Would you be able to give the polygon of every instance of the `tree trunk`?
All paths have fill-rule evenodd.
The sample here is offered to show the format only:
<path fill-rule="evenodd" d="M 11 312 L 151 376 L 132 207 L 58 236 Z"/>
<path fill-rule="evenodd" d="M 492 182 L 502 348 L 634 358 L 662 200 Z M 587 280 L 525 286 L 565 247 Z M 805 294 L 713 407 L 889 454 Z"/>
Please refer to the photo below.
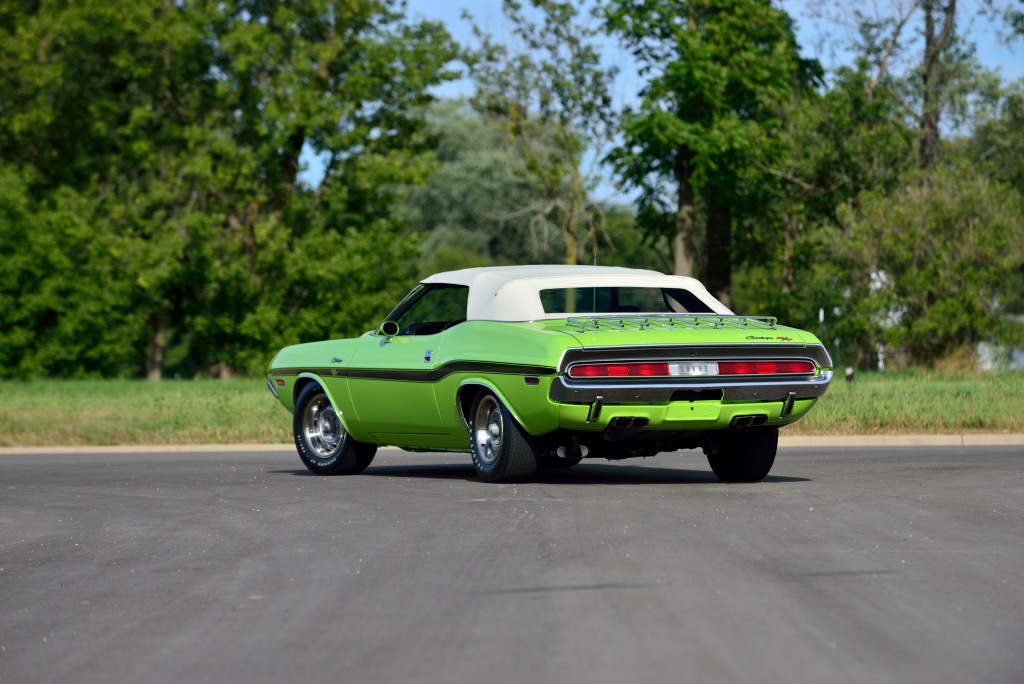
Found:
<path fill-rule="evenodd" d="M 731 305 L 731 252 L 732 216 L 730 204 L 713 194 L 708 197 L 707 235 L 705 240 L 704 273 L 704 282 L 709 291 L 727 307 Z"/>
<path fill-rule="evenodd" d="M 163 316 L 158 316 L 155 320 L 149 356 L 147 360 L 147 379 L 151 381 L 160 381 L 162 374 L 162 365 L 164 356 L 165 344 L 165 336 Z"/>
<path fill-rule="evenodd" d="M 955 20 L 956 0 L 948 0 L 948 4 L 943 7 L 935 0 L 923 0 L 922 4 L 925 14 L 925 47 L 923 71 L 923 107 L 921 117 L 921 142 L 919 160 L 920 168 L 927 172 L 933 168 L 938 157 L 941 77 L 940 58 L 946 45 Z M 936 35 L 936 15 L 939 12 L 943 13 L 943 25 L 941 31 Z"/>
<path fill-rule="evenodd" d="M 566 245 L 565 264 L 575 266 L 578 262 L 578 219 L 583 183 L 579 168 L 578 162 L 573 158 L 572 177 L 568 211 L 565 220 L 565 231 Z"/>
<path fill-rule="evenodd" d="M 693 154 L 686 146 L 678 148 L 675 172 L 678 189 L 678 201 L 675 219 L 675 232 L 673 241 L 674 267 L 674 275 L 694 276 L 694 263 L 692 249 L 695 220 L 695 200 L 692 181 L 694 171 Z"/>
<path fill-rule="evenodd" d="M 792 214 L 788 212 L 784 212 L 782 217 L 784 225 L 784 250 L 781 256 L 782 270 L 781 293 L 785 295 L 790 295 L 795 277 L 795 272 L 793 262 L 793 252 L 795 240 L 796 226 L 796 220 Z"/>

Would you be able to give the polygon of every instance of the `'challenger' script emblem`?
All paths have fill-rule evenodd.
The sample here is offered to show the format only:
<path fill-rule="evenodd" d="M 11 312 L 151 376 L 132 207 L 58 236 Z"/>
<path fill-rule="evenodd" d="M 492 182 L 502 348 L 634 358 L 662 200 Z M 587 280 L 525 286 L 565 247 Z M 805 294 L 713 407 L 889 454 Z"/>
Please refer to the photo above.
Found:
<path fill-rule="evenodd" d="M 792 341 L 793 338 L 789 337 L 779 336 L 775 337 L 763 336 L 746 336 L 745 340 L 746 339 L 751 340 L 766 340 L 773 341 L 777 340 L 782 341 Z"/>

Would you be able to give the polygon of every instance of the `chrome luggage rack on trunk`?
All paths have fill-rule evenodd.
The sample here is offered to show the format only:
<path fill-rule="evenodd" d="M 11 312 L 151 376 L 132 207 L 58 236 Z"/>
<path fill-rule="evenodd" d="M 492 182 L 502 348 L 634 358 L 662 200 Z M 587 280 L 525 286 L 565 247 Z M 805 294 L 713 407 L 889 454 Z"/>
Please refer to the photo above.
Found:
<path fill-rule="evenodd" d="M 683 327 L 687 329 L 698 329 L 709 325 L 713 329 L 732 327 L 746 327 L 755 326 L 759 329 L 774 330 L 778 319 L 770 316 L 746 316 L 711 314 L 658 314 L 646 316 L 594 315 L 583 317 L 571 317 L 566 319 L 567 325 L 578 326 L 577 333 L 584 333 L 589 326 L 599 330 L 602 323 L 622 329 L 634 326 L 638 329 Z"/>

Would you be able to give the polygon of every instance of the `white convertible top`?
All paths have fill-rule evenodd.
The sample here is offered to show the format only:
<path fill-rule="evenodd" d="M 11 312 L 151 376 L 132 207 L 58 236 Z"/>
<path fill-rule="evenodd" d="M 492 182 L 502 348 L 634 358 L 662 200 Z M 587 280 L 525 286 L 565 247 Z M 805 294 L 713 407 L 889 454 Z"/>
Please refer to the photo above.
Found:
<path fill-rule="evenodd" d="M 577 265 L 519 265 L 521 266 L 481 267 L 439 273 L 422 280 L 423 284 L 447 284 L 469 286 L 467 320 L 526 321 L 550 318 L 565 318 L 566 314 L 548 314 L 544 312 L 539 293 L 547 289 L 602 287 L 641 287 L 683 289 L 692 293 L 717 313 L 730 316 L 733 312 L 713 297 L 698 280 L 682 276 L 669 276 L 653 270 Z"/>

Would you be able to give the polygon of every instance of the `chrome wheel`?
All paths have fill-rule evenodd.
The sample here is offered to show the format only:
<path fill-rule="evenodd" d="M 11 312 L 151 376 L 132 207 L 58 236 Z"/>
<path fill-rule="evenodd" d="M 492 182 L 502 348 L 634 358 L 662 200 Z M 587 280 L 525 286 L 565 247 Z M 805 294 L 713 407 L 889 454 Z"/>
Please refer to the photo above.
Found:
<path fill-rule="evenodd" d="M 292 426 L 297 452 L 304 465 L 314 474 L 323 476 L 332 475 L 352 475 L 362 472 L 372 461 L 377 449 L 376 445 L 355 440 L 342 423 L 340 414 L 333 406 L 324 388 L 317 382 L 308 382 L 303 386 L 296 399 Z"/>
<path fill-rule="evenodd" d="M 327 460 L 336 456 L 344 440 L 346 434 L 339 416 L 325 394 L 317 394 L 307 405 L 303 415 L 302 427 L 304 440 L 312 455 L 318 458 Z"/>
<path fill-rule="evenodd" d="M 483 464 L 490 465 L 494 464 L 498 459 L 502 445 L 504 426 L 501 410 L 496 401 L 493 397 L 487 396 L 478 403 L 473 422 L 474 429 L 473 438 L 473 446 L 478 458 Z"/>

